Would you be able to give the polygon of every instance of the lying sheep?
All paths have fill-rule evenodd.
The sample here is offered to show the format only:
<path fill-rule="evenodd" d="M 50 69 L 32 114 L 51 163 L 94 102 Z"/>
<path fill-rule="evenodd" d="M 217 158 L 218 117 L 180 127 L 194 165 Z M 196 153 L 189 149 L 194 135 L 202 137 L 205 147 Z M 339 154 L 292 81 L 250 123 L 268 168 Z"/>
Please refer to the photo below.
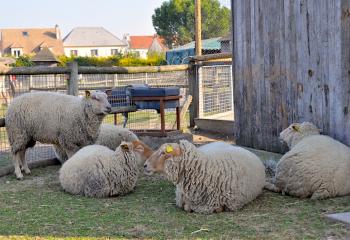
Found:
<path fill-rule="evenodd" d="M 72 194 L 83 195 L 89 197 L 96 197 L 100 198 L 120 195 L 124 195 L 131 191 L 135 188 L 138 177 L 139 168 L 138 167 L 138 161 L 147 159 L 153 152 L 145 144 L 139 141 L 134 141 L 131 143 L 122 142 L 120 146 L 114 151 L 104 146 L 98 145 L 92 145 L 84 147 L 65 162 L 59 172 L 59 180 L 64 190 Z"/>
<path fill-rule="evenodd" d="M 261 193 L 264 186 L 265 178 L 264 166 L 257 156 L 250 152 L 240 147 L 235 147 L 225 143 L 212 143 L 197 149 L 193 144 L 183 139 L 179 144 L 173 143 L 163 144 L 146 162 L 144 166 L 145 173 L 149 175 L 156 173 L 162 173 L 172 182 L 176 185 L 176 205 L 186 211 L 193 211 L 201 213 L 206 213 L 221 212 L 225 210 L 232 211 L 240 208 L 254 199 Z"/>
<path fill-rule="evenodd" d="M 302 198 L 311 197 L 311 199 L 323 199 L 350 194 L 350 183 L 349 179 L 350 173 L 350 148 L 339 142 L 327 136 L 321 135 L 319 130 L 312 123 L 304 122 L 291 124 L 288 128 L 281 132 L 280 137 L 289 146 L 290 151 L 285 154 L 277 164 L 275 177 L 272 182 L 267 183 L 265 187 L 271 191 L 286 193 L 290 195 Z"/>
<path fill-rule="evenodd" d="M 86 98 L 81 98 L 58 93 L 46 92 L 41 92 L 27 93 L 15 98 L 9 107 L 5 117 L 5 123 L 11 148 L 16 175 L 17 179 L 23 179 L 20 166 L 27 175 L 30 171 L 25 160 L 25 153 L 26 149 L 35 145 L 36 141 L 49 144 L 54 144 L 60 147 L 65 153 L 69 157 L 81 148 L 94 143 L 98 135 L 100 125 L 105 115 L 111 111 L 111 106 L 108 102 L 106 93 L 100 92 L 92 92 L 86 91 Z"/>
<path fill-rule="evenodd" d="M 134 140 L 139 140 L 137 136 L 131 131 L 125 128 L 124 128 L 109 124 L 101 124 L 100 129 L 100 131 L 96 141 L 95 144 L 105 146 L 112 150 L 114 150 L 120 145 L 122 141 L 129 142 L 136 141 Z M 65 153 L 65 152 L 60 146 L 56 145 L 54 145 L 54 151 L 57 158 L 61 163 L 64 163 L 68 158 L 68 157 Z"/>

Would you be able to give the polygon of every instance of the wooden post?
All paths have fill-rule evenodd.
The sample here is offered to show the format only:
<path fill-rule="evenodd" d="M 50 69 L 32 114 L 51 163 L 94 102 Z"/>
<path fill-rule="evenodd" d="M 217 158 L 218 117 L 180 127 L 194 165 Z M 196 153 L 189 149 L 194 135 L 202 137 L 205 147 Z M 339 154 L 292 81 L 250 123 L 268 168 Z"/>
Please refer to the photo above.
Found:
<path fill-rule="evenodd" d="M 201 0 L 195 0 L 195 42 L 196 56 L 200 56 L 202 53 L 202 46 L 201 29 Z"/>
<path fill-rule="evenodd" d="M 74 61 L 70 63 L 70 70 L 71 68 L 68 84 L 68 94 L 71 95 L 77 96 L 78 94 L 78 63 Z"/>
<path fill-rule="evenodd" d="M 193 99 L 192 103 L 190 107 L 190 127 L 194 127 L 195 125 L 194 119 L 198 117 L 198 102 L 199 104 L 198 96 L 197 71 L 197 67 L 193 62 L 189 70 L 189 95 L 192 95 Z"/>

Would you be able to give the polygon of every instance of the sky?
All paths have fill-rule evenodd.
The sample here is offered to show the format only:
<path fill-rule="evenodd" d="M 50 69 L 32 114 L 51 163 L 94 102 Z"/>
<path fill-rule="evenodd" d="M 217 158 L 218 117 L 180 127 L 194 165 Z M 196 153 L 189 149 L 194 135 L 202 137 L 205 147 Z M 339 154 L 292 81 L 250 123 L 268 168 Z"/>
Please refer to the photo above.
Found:
<path fill-rule="evenodd" d="M 152 23 L 151 17 L 155 8 L 160 7 L 165 0 L 54 0 L 2 0 L 1 7 L 7 11 L 1 11 L 0 18 L 0 28 L 22 28 L 45 27 L 54 27 L 57 23 L 61 30 L 62 36 L 66 36 L 74 27 L 85 26 L 102 26 L 120 38 L 126 33 L 133 35 L 150 35 L 155 33 Z M 223 4 L 228 5 L 231 0 L 220 0 Z"/>

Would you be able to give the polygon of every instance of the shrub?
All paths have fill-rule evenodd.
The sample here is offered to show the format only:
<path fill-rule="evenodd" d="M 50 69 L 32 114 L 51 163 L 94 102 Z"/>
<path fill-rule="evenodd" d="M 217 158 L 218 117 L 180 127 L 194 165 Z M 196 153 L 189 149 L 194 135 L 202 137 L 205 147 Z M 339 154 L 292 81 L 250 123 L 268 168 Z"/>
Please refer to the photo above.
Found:
<path fill-rule="evenodd" d="M 32 56 L 26 55 L 22 55 L 17 58 L 16 57 L 16 62 L 13 64 L 10 65 L 13 67 L 29 67 L 34 66 L 34 62 L 32 62 L 31 57 Z"/>

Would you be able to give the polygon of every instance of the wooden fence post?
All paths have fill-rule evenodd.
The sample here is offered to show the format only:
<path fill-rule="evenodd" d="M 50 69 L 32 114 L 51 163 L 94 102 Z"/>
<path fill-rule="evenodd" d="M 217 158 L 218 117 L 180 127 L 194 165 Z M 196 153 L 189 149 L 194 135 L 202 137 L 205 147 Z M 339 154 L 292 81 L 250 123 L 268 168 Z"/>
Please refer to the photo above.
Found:
<path fill-rule="evenodd" d="M 78 63 L 74 61 L 69 64 L 71 70 L 70 73 L 68 83 L 68 87 L 67 85 L 68 90 L 68 94 L 71 95 L 77 96 L 78 94 Z"/>
<path fill-rule="evenodd" d="M 192 95 L 193 101 L 192 99 L 192 103 L 190 107 L 190 127 L 194 127 L 195 125 L 194 119 L 198 117 L 198 112 L 199 108 L 198 107 L 199 100 L 198 96 L 199 91 L 198 90 L 197 71 L 197 67 L 195 63 L 193 61 L 190 65 L 189 72 L 189 95 Z"/>

